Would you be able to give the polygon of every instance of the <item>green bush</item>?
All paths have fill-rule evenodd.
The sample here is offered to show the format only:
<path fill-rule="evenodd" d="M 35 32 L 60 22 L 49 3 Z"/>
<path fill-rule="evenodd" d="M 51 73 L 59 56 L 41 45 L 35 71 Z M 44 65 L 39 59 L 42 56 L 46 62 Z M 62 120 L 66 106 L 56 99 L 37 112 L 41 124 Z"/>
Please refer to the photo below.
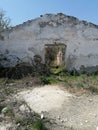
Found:
<path fill-rule="evenodd" d="M 56 74 L 56 75 L 60 73 L 65 71 L 65 66 L 61 67 L 59 67 L 55 68 L 57 67 L 51 68 L 50 67 L 50 71 L 52 74 Z"/>
<path fill-rule="evenodd" d="M 42 84 L 53 84 L 57 83 L 57 80 L 53 77 L 45 77 L 43 76 L 39 79 L 41 79 Z"/>
<path fill-rule="evenodd" d="M 34 123 L 34 128 L 37 130 L 47 130 L 44 125 L 42 120 L 40 119 L 38 120 Z"/>

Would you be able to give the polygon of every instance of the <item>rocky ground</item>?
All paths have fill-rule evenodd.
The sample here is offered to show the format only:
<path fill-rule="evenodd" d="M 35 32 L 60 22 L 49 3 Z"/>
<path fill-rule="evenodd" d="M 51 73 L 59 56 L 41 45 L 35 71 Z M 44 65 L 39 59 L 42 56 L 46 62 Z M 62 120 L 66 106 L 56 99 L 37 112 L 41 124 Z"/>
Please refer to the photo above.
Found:
<path fill-rule="evenodd" d="M 28 104 L 33 111 L 35 111 L 40 114 L 43 113 L 44 117 L 47 118 L 52 119 L 54 122 L 53 126 L 51 126 L 51 129 L 60 130 L 71 130 L 69 129 L 78 130 L 96 130 L 96 129 L 98 125 L 98 95 L 87 94 L 79 95 L 74 94 L 67 92 L 63 86 L 56 85 L 47 85 L 49 86 L 44 86 L 35 88 L 31 90 L 19 92 L 17 96 L 19 100 L 22 99 L 24 99 Z"/>
<path fill-rule="evenodd" d="M 50 130 L 96 130 L 98 126 L 98 96 L 97 94 L 93 94 L 89 92 L 82 91 L 78 91 L 75 93 L 71 92 L 67 90 L 65 84 L 51 85 L 39 85 L 36 81 L 34 85 L 33 79 L 29 79 L 29 82 L 28 80 L 20 82 L 14 83 L 6 83 L 5 85 L 11 88 L 15 87 L 14 88 L 15 92 L 15 88 L 19 88 L 18 91 L 13 94 L 11 91 L 13 89 L 8 89 L 10 90 L 10 94 L 9 94 L 5 97 L 0 96 L 0 101 L 8 105 L 6 106 L 10 108 L 14 107 L 13 108 L 14 112 L 10 112 L 12 119 L 7 115 L 7 117 L 2 111 L 0 114 L 0 130 L 24 130 L 24 128 L 21 128 L 20 123 L 15 123 L 15 119 L 13 122 L 13 118 L 19 117 L 19 115 L 25 117 L 24 115 L 28 116 L 27 112 L 31 111 L 30 112 L 38 113 L 39 117 L 37 118 L 41 118 L 44 122 L 46 127 Z M 13 113 L 16 113 L 15 117 L 11 115 L 13 115 Z M 32 116 L 34 117 L 34 113 Z"/>

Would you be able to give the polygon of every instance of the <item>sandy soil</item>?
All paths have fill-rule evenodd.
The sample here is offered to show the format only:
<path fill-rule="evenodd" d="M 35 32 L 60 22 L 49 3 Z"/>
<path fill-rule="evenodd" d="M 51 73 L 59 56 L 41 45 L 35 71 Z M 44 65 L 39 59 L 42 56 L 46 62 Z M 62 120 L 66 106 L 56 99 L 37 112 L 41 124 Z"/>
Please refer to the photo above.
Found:
<path fill-rule="evenodd" d="M 86 94 L 78 95 L 70 93 L 67 91 L 66 91 L 64 87 L 58 85 L 54 86 L 52 85 L 48 85 L 46 86 L 45 86 L 33 88 L 29 90 L 25 90 L 21 92 L 20 91 L 17 95 L 18 100 L 25 100 L 32 110 L 40 114 L 42 114 L 43 112 L 44 118 L 50 119 L 53 123 L 48 127 L 52 130 L 97 130 L 98 124 L 98 95 Z"/>

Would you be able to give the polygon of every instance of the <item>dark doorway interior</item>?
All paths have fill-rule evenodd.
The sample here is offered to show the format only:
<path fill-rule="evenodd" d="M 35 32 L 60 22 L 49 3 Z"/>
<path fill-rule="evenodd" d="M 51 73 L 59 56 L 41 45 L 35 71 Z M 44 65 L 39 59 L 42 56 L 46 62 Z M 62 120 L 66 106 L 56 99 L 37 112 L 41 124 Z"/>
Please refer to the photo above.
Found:
<path fill-rule="evenodd" d="M 45 47 L 45 62 L 48 66 L 55 67 L 65 66 L 65 59 L 66 45 L 64 44 L 46 44 Z"/>

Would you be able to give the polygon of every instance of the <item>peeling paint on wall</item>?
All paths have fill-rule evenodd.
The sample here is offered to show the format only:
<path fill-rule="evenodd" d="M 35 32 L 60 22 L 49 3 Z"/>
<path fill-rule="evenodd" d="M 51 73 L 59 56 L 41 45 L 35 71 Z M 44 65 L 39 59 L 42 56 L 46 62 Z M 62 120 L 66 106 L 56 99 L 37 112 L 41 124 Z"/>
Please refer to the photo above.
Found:
<path fill-rule="evenodd" d="M 34 56 L 37 55 L 41 56 L 43 64 L 44 62 L 45 64 L 45 50 L 44 48 L 46 44 L 51 44 L 53 46 L 54 42 L 64 44 L 67 46 L 65 57 L 66 63 L 66 68 L 70 70 L 74 68 L 78 70 L 80 69 L 82 65 L 86 67 L 94 66 L 98 66 L 98 26 L 91 23 L 89 23 L 85 21 L 81 21 L 74 17 L 65 15 L 61 13 L 55 15 L 51 14 L 42 15 L 42 16 L 33 20 L 30 20 L 22 24 L 5 31 L 0 34 L 0 65 L 4 67 L 8 67 L 17 65 L 20 62 L 29 62 L 32 66 L 32 61 L 34 60 Z"/>

